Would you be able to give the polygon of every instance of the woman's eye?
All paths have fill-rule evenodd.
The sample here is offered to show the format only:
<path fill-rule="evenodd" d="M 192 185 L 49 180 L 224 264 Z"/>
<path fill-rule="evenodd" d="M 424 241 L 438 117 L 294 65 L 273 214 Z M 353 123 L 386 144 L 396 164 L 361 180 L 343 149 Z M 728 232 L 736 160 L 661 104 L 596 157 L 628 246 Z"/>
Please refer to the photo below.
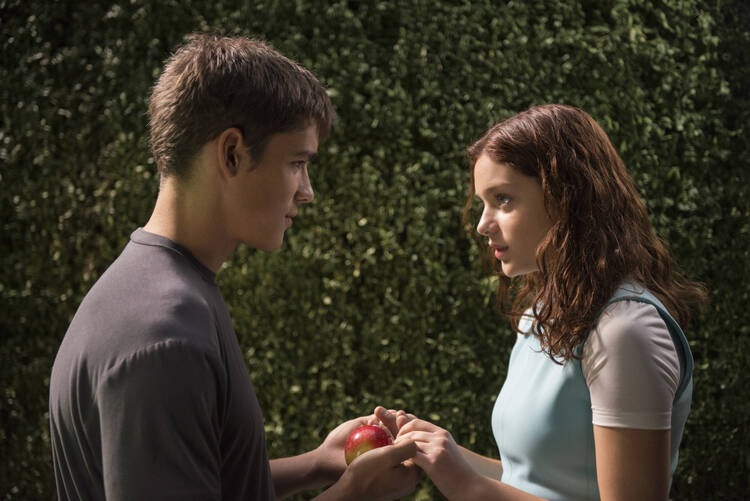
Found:
<path fill-rule="evenodd" d="M 510 197 L 509 197 L 505 195 L 497 195 L 496 198 L 498 204 L 502 206 L 505 205 L 509 204 L 511 201 Z"/>

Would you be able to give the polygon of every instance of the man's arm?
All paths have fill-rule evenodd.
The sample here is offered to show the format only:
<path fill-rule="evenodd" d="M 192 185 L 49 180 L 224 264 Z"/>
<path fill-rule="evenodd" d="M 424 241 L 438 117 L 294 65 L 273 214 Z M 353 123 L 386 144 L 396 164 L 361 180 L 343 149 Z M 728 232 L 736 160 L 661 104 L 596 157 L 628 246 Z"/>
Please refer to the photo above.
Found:
<path fill-rule="evenodd" d="M 210 356 L 195 347 L 177 342 L 165 342 L 133 353 L 107 372 L 98 386 L 97 401 L 100 430 L 104 489 L 108 500 L 150 499 L 157 495 L 163 498 L 187 497 L 197 499 L 219 499 L 221 495 L 220 464 L 218 453 L 219 431 L 216 427 L 216 379 Z"/>
<path fill-rule="evenodd" d="M 422 476 L 418 467 L 402 465 L 402 462 L 413 457 L 416 452 L 416 446 L 411 441 L 403 441 L 398 444 L 380 448 L 359 456 L 332 486 L 317 497 L 314 501 L 345 501 L 357 499 L 378 500 L 386 500 L 397 499 L 413 491 Z M 278 500 L 298 492 L 322 487 L 331 484 L 313 471 L 315 462 L 314 451 L 290 458 L 277 459 L 270 462 Z"/>
<path fill-rule="evenodd" d="M 300 491 L 314 489 L 329 485 L 337 481 L 341 476 L 346 468 L 344 453 L 344 447 L 349 434 L 359 427 L 371 423 L 371 417 L 359 417 L 343 423 L 330 432 L 322 444 L 314 450 L 297 456 L 270 460 L 270 465 L 277 498 L 281 499 Z"/>
<path fill-rule="evenodd" d="M 277 499 L 282 499 L 301 491 L 320 488 L 335 482 L 338 478 L 323 472 L 318 464 L 318 459 L 314 450 L 297 456 L 270 460 L 271 471 Z"/>
<path fill-rule="evenodd" d="M 400 498 L 412 492 L 421 478 L 421 470 L 413 464 L 407 465 L 403 462 L 414 457 L 417 452 L 416 444 L 408 440 L 401 440 L 391 445 L 372 450 L 358 457 L 351 463 L 342 476 L 333 486 L 312 501 L 346 501 L 353 500 L 388 501 Z"/>
<path fill-rule="evenodd" d="M 332 431 L 318 448 L 312 451 L 296 456 L 271 460 L 270 465 L 277 498 L 282 499 L 298 492 L 335 484 L 319 497 L 319 501 L 329 500 L 362 499 L 394 499 L 390 496 L 397 494 L 404 495 L 414 489 L 419 479 L 419 470 L 412 465 L 406 466 L 400 463 L 416 455 L 416 448 L 413 443 L 406 442 L 390 447 L 384 447 L 367 453 L 358 458 L 347 468 L 344 456 L 344 446 L 349 434 L 359 427 L 368 424 L 374 424 L 374 416 L 355 418 L 340 425 Z"/>

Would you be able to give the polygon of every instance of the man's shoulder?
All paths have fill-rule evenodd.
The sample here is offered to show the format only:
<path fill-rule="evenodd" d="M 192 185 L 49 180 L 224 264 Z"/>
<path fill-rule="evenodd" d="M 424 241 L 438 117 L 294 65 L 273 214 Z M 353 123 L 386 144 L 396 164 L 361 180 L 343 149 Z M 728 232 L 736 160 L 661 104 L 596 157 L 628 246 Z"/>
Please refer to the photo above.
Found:
<path fill-rule="evenodd" d="M 62 348 L 66 345 L 75 346 L 74 350 L 103 363 L 149 346 L 157 346 L 171 339 L 214 353 L 217 349 L 215 304 L 219 295 L 213 293 L 215 286 L 207 283 L 188 265 L 183 265 L 166 250 L 156 249 L 140 255 L 128 246 L 110 266 L 84 297 L 65 335 Z"/>
<path fill-rule="evenodd" d="M 149 284 L 158 284 L 162 288 L 166 287 L 185 291 L 209 289 L 213 286 L 213 278 L 209 276 L 210 272 L 202 267 L 193 256 L 183 248 L 165 238 L 147 234 L 134 232 L 133 237 L 120 254 L 111 264 L 99 279 L 92 290 L 97 287 L 106 287 L 118 290 L 128 287 L 145 286 Z M 135 237 L 143 236 L 152 237 L 152 240 L 139 240 Z"/>
<path fill-rule="evenodd" d="M 179 320 L 184 317 L 194 320 L 201 317 L 211 316 L 211 303 L 216 300 L 213 285 L 205 283 L 200 274 L 187 265 L 176 260 L 165 251 L 151 252 L 147 259 L 140 256 L 134 260 L 127 248 L 110 266 L 91 288 L 82 301 L 78 312 L 106 318 L 116 322 L 131 321 L 136 323 L 155 320 L 147 313 L 151 312 L 162 321 Z"/>

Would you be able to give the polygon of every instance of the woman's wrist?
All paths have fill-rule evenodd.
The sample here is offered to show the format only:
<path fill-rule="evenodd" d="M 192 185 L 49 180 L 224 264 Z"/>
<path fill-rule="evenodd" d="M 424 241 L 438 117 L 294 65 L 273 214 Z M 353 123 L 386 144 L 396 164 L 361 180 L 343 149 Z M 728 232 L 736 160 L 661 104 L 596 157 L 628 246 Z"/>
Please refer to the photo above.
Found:
<path fill-rule="evenodd" d="M 482 497 L 477 497 L 473 494 L 479 494 L 485 491 L 481 485 L 487 478 L 473 469 L 465 460 L 461 460 L 459 466 L 455 467 L 449 472 L 445 472 L 432 479 L 433 481 L 446 498 L 450 500 L 477 499 L 482 499 Z"/>

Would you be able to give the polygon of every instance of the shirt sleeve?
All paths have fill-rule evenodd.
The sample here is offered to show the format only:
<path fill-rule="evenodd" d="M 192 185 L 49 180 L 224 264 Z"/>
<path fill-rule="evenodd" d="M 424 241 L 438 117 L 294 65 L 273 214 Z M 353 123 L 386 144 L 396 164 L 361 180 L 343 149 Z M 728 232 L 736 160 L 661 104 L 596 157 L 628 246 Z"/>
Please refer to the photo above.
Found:
<path fill-rule="evenodd" d="M 177 499 L 218 500 L 221 496 L 219 447 L 220 430 L 217 400 L 219 379 L 215 364 L 206 352 L 182 342 L 173 340 L 163 342 L 133 354 L 105 373 L 97 392 L 101 437 L 104 488 L 107 500 L 168 500 Z"/>
<path fill-rule="evenodd" d="M 673 400 L 680 381 L 680 363 L 672 338 L 666 325 L 653 305 L 624 300 L 614 303 L 606 309 L 584 345 L 582 364 L 583 373 L 590 391 L 592 407 L 592 421 L 594 425 L 625 428 L 661 430 L 670 428 Z"/>

